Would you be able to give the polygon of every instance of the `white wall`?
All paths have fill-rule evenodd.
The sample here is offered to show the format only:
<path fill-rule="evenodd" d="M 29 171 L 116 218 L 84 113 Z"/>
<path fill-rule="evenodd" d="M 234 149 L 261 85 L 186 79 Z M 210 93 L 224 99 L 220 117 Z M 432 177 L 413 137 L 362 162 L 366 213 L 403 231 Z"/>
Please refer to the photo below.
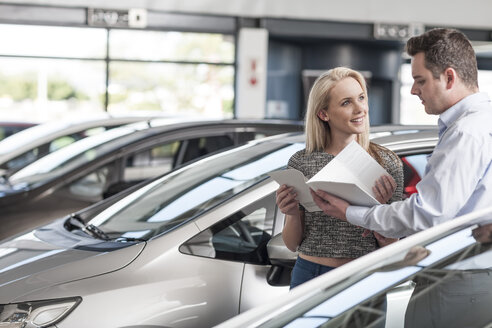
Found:
<path fill-rule="evenodd" d="M 492 28 L 492 1 L 486 0 L 453 1 L 447 0 L 414 0 L 410 1 L 392 0 L 267 0 L 121 0 L 117 1 L 91 0 L 9 0 L 0 2 L 11 3 L 43 4 L 52 5 L 122 9 L 133 8 L 143 8 L 167 11 L 254 17 L 260 18 L 265 17 L 292 18 L 355 22 L 422 23 L 428 25 L 477 28 Z"/>
<path fill-rule="evenodd" d="M 239 49 L 237 66 L 238 66 L 237 78 L 236 113 L 236 118 L 261 118 L 265 117 L 265 109 L 267 82 L 268 37 L 268 32 L 266 29 L 254 28 L 242 28 L 239 33 L 238 38 L 238 49 Z"/>

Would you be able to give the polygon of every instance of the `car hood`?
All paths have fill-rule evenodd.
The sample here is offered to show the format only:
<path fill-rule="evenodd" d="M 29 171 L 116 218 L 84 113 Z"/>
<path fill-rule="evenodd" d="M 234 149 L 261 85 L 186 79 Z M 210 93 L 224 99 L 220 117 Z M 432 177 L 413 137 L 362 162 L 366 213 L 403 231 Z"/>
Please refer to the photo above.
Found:
<path fill-rule="evenodd" d="M 127 244 L 116 242 L 105 242 L 87 238 L 81 239 L 74 235 L 70 240 L 67 232 L 63 235 L 57 234 L 52 230 L 48 229 L 44 231 L 34 231 L 0 244 L 0 304 L 4 304 L 24 300 L 22 296 L 36 290 L 72 281 L 103 274 L 121 269 L 133 261 L 145 247 L 145 242 Z"/>

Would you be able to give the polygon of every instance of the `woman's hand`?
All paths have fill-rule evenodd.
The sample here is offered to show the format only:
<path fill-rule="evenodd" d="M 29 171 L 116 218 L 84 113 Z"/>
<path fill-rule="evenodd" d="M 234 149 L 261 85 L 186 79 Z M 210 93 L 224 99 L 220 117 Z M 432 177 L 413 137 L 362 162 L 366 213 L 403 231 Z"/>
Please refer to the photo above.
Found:
<path fill-rule="evenodd" d="M 373 191 L 375 195 L 377 200 L 382 204 L 384 204 L 388 202 L 391 198 L 397 186 L 395 181 L 392 177 L 388 175 L 384 175 L 379 178 L 376 182 L 374 188 L 373 186 Z"/>
<path fill-rule="evenodd" d="M 373 234 L 377 241 L 379 246 L 382 247 L 386 246 L 399 240 L 398 238 L 389 238 L 385 237 L 380 234 L 376 232 L 374 232 L 368 229 L 364 229 L 363 234 L 362 232 L 362 237 L 366 237 L 372 234 Z"/>
<path fill-rule="evenodd" d="M 299 203 L 296 199 L 297 194 L 295 192 L 293 188 L 286 185 L 281 185 L 278 189 L 276 193 L 276 202 L 279 209 L 282 213 L 286 215 L 290 215 L 294 216 L 299 214 Z"/>

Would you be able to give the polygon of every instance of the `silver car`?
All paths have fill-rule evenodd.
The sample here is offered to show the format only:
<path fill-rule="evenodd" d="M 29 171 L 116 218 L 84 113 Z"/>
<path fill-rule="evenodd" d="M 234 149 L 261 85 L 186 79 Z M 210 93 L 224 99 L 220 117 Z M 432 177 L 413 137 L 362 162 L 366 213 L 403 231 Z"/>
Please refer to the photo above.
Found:
<path fill-rule="evenodd" d="M 162 119 L 149 120 L 114 128 L 80 140 L 49 154 L 22 168 L 11 176 L 0 179 L 0 199 L 1 217 L 0 240 L 27 229 L 30 229 L 86 207 L 142 181 L 159 176 L 189 162 L 218 151 L 245 143 L 250 140 L 285 132 L 302 131 L 303 125 L 300 121 L 219 119 L 210 120 Z"/>
<path fill-rule="evenodd" d="M 290 270 L 295 254 L 287 252 L 282 259 L 277 257 L 275 263 L 268 257 L 267 246 L 272 237 L 281 233 L 284 216 L 276 209 L 275 192 L 278 186 L 267 173 L 284 167 L 292 154 L 304 147 L 304 137 L 300 133 L 266 138 L 201 160 L 147 183 L 124 197 L 118 195 L 87 209 L 0 244 L 0 305 L 0 323 L 15 322 L 19 326 L 27 322 L 34 327 L 55 325 L 59 327 L 210 327 L 247 310 L 287 294 Z M 436 130 L 392 133 L 380 140 L 408 159 L 430 152 L 437 139 Z"/>
<path fill-rule="evenodd" d="M 73 142 L 109 129 L 126 124 L 133 123 L 149 119 L 151 117 L 137 116 L 112 116 L 106 113 L 100 113 L 84 119 L 62 119 L 33 126 L 27 130 L 20 131 L 0 141 L 0 173 L 9 176 L 28 164 L 44 156 Z"/>
<path fill-rule="evenodd" d="M 292 290 L 289 294 L 251 310 L 221 324 L 215 328 L 272 328 L 277 327 L 300 328 L 340 328 L 344 327 L 361 328 L 371 327 L 386 328 L 408 328 L 433 327 L 437 328 L 492 327 L 492 207 L 452 220 L 411 236 L 346 264 Z M 270 247 L 269 254 L 275 253 L 275 247 Z M 272 264 L 276 260 L 271 256 Z"/>

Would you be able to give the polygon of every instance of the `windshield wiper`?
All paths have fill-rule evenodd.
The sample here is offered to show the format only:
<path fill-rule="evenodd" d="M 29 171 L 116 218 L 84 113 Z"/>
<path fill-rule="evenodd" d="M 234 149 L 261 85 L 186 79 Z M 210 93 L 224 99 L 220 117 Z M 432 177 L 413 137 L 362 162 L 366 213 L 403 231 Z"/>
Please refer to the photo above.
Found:
<path fill-rule="evenodd" d="M 65 227 L 69 230 L 71 230 L 70 227 L 79 229 L 84 232 L 98 239 L 105 240 L 111 240 L 111 238 L 106 233 L 96 226 L 92 224 L 85 224 L 85 222 L 79 216 L 75 214 L 71 214 L 69 218 L 65 221 Z"/>
<path fill-rule="evenodd" d="M 9 187 L 10 188 L 12 188 L 12 185 L 7 174 L 8 173 L 4 173 L 0 175 L 0 184 L 3 184 Z"/>
<path fill-rule="evenodd" d="M 144 242 L 148 241 L 146 239 L 130 237 L 122 237 L 122 236 L 115 239 L 114 240 L 114 241 L 121 242 Z"/>
<path fill-rule="evenodd" d="M 64 227 L 68 230 L 70 231 L 74 229 L 78 229 L 82 230 L 85 226 L 85 222 L 77 215 L 73 214 L 70 214 L 69 218 L 64 222 Z"/>
<path fill-rule="evenodd" d="M 87 224 L 83 230 L 85 232 L 90 232 L 88 233 L 99 239 L 106 240 L 106 241 L 111 239 L 104 231 L 100 229 L 96 226 L 92 224 Z"/>

